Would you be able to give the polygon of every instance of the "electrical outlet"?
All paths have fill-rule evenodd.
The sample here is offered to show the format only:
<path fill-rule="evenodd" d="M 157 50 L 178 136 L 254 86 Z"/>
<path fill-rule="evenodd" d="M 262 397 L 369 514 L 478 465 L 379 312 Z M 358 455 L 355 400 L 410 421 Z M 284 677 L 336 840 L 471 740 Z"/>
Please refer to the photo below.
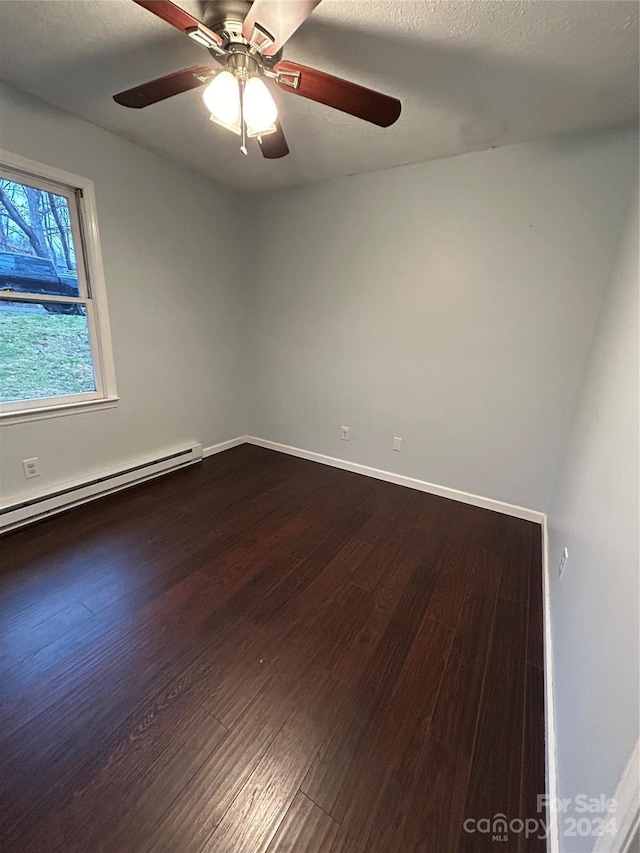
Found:
<path fill-rule="evenodd" d="M 41 474 L 39 467 L 39 462 L 38 457 L 33 457 L 35 458 L 27 459 L 22 461 L 23 469 L 25 478 L 29 479 L 40 476 Z"/>
<path fill-rule="evenodd" d="M 403 438 L 395 436 L 393 440 L 393 450 L 396 451 L 401 452 L 402 439 Z"/>
<path fill-rule="evenodd" d="M 560 578 L 561 577 L 566 567 L 568 559 L 568 550 L 565 546 L 562 556 L 560 560 L 558 573 Z"/>
<path fill-rule="evenodd" d="M 345 441 L 349 441 L 349 427 L 347 426 L 342 426 L 341 429 L 341 439 Z"/>

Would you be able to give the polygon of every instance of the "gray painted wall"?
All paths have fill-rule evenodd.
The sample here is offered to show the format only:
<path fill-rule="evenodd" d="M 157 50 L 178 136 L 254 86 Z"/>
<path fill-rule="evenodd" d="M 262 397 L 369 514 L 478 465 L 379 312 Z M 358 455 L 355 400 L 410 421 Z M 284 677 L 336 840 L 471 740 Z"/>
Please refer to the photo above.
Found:
<path fill-rule="evenodd" d="M 252 197 L 255 273 L 249 284 L 249 356 L 253 390 L 248 429 L 254 435 L 527 507 L 545 511 L 571 417 L 590 339 L 630 197 L 629 175 L 637 156 L 637 134 L 626 131 L 524 144 Z M 339 440 L 341 423 L 351 427 L 350 443 Z M 392 452 L 393 435 L 404 438 L 402 453 Z"/>
<path fill-rule="evenodd" d="M 574 797 L 578 794 L 612 797 L 638 736 L 639 704 L 639 564 L 638 521 L 640 517 L 638 490 L 639 381 L 638 351 L 638 208 L 636 191 L 616 264 L 604 298 L 596 333 L 549 516 L 551 592 L 558 757 L 559 797 Z M 585 838 L 563 837 L 563 851 L 585 853 Z M 563 547 L 568 547 L 569 558 L 561 580 L 556 572 Z M 637 165 L 629 173 L 630 186 L 637 185 Z"/>
<path fill-rule="evenodd" d="M 88 123 L 4 84 L 0 86 L 0 147 L 94 180 L 110 314 L 119 402 L 118 408 L 0 427 L 1 498 L 4 502 L 193 440 L 210 445 L 244 433 L 244 308 L 243 277 L 238 278 L 232 259 L 238 254 L 236 196 L 213 183 Z M 39 456 L 43 476 L 26 482 L 20 460 Z"/>

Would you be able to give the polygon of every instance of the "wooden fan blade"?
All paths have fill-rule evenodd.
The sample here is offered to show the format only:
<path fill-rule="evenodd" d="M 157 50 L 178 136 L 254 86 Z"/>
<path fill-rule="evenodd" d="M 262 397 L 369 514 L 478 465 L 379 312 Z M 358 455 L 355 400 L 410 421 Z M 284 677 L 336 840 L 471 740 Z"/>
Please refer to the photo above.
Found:
<path fill-rule="evenodd" d="M 133 108 L 142 108 L 189 90 L 205 85 L 214 77 L 214 67 L 209 65 L 200 65 L 178 71 L 122 92 L 114 96 L 114 101 L 123 106 Z"/>
<path fill-rule="evenodd" d="M 276 132 L 260 137 L 259 142 L 263 156 L 267 159 L 276 159 L 281 158 L 289 154 L 289 148 L 279 120 L 276 120 Z"/>
<path fill-rule="evenodd" d="M 282 60 L 274 68 L 277 74 L 276 83 L 280 89 L 329 106 L 382 127 L 388 127 L 397 120 L 401 112 L 400 100 L 325 73 L 290 61 Z"/>
<path fill-rule="evenodd" d="M 243 24 L 243 35 L 251 44 L 253 40 L 254 27 L 257 25 L 274 39 L 273 43 L 263 47 L 256 41 L 259 51 L 267 56 L 272 56 L 277 52 L 306 19 L 320 2 L 320 0 L 255 0 Z"/>
<path fill-rule="evenodd" d="M 187 34 L 195 27 L 220 46 L 222 42 L 221 37 L 206 26 L 183 9 L 169 0 L 134 0 L 132 1 L 151 12 L 176 28 Z"/>

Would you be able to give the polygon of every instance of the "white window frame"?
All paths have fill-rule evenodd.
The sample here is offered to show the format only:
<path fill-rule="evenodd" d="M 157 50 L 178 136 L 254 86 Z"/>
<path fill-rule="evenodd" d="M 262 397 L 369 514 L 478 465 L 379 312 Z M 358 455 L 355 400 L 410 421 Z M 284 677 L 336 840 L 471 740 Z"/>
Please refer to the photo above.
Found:
<path fill-rule="evenodd" d="M 77 219 L 70 215 L 78 273 L 79 297 L 74 297 L 19 293 L 19 300 L 27 302 L 45 302 L 78 303 L 85 307 L 90 339 L 96 390 L 72 395 L 0 403 L 0 426 L 10 424 L 114 407 L 118 400 L 115 377 L 105 282 L 98 226 L 94 186 L 93 181 L 48 165 L 0 149 L 0 171 L 7 171 L 17 180 L 28 184 L 30 179 L 41 187 L 68 199 L 70 212 L 77 211 Z M 3 291 L 4 302 L 9 295 L 9 291 Z"/>

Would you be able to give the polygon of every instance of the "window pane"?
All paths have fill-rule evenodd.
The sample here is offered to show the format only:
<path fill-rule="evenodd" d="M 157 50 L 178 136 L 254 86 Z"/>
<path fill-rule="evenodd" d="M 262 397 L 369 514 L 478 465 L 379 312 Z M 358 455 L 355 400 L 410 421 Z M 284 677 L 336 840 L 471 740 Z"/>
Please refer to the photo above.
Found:
<path fill-rule="evenodd" d="M 93 368 L 88 322 L 83 307 L 76 304 L 45 302 L 41 304 L 31 304 L 0 300 L 0 401 L 4 402 L 47 398 L 96 391 L 96 385 Z"/>
<path fill-rule="evenodd" d="M 0 289 L 45 294 L 78 297 L 79 293 L 76 256 L 71 223 L 68 197 L 12 180 L 0 177 Z"/>

